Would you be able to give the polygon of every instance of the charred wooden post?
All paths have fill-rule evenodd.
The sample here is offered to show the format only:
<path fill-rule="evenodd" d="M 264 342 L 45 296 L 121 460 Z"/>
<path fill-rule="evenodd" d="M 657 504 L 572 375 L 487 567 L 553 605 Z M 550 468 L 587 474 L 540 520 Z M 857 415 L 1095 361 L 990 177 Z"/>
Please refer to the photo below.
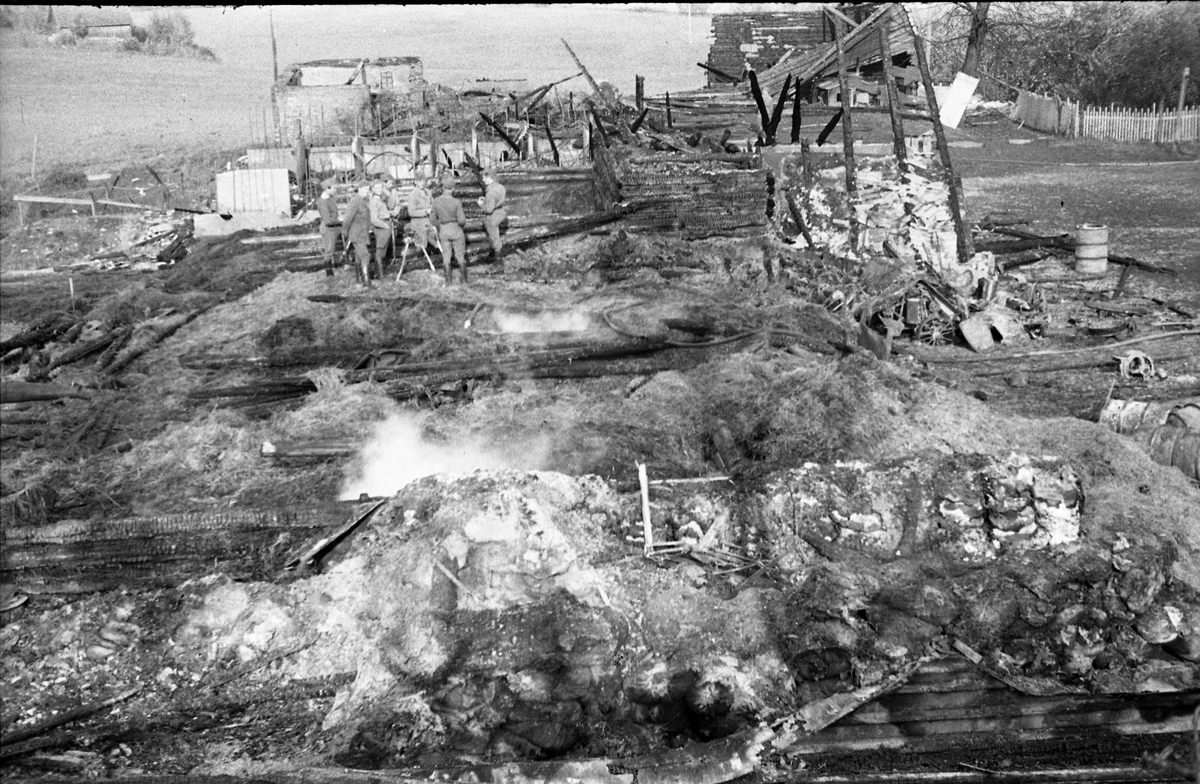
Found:
<path fill-rule="evenodd" d="M 765 144 L 772 147 L 775 143 L 778 126 L 781 121 L 788 94 L 790 90 L 792 77 L 788 73 L 783 87 L 770 118 L 768 126 L 765 130 Z"/>
<path fill-rule="evenodd" d="M 635 133 L 637 132 L 646 118 L 649 110 L 648 107 L 642 109 L 637 119 L 630 126 L 630 132 Z"/>
<path fill-rule="evenodd" d="M 940 115 L 931 74 L 925 50 L 925 41 L 917 35 L 906 15 L 905 20 L 913 36 L 918 65 L 922 78 L 941 161 L 944 169 L 944 176 L 948 191 L 948 200 L 956 232 L 959 263 L 967 263 L 974 254 L 973 241 L 970 232 L 963 219 L 959 190 L 956 185 L 953 166 Z"/>
<path fill-rule="evenodd" d="M 548 118 L 544 126 L 550 146 L 555 166 L 560 166 L 561 164 L 559 152 L 550 127 Z"/>
<path fill-rule="evenodd" d="M 795 91 L 791 121 L 790 143 L 795 144 L 799 143 L 800 139 L 800 133 L 802 122 L 800 84 L 798 80 L 794 88 Z"/>
<path fill-rule="evenodd" d="M 894 150 L 897 160 L 898 168 L 901 173 L 907 173 L 908 169 L 903 122 L 900 112 L 899 93 L 896 85 L 890 45 L 890 19 L 884 21 L 879 30 L 880 47 L 885 79 L 885 84 L 892 130 Z"/>
<path fill-rule="evenodd" d="M 594 107 L 590 107 L 592 118 L 592 124 L 594 126 L 600 137 L 601 142 L 607 149 L 610 145 L 609 138 L 607 132 L 598 116 Z"/>
<path fill-rule="evenodd" d="M 671 104 L 669 92 L 665 92 L 665 103 L 667 123 L 668 128 L 673 128 L 673 122 Z"/>
<path fill-rule="evenodd" d="M 822 130 L 816 140 L 817 146 L 823 146 L 825 142 L 838 125 L 842 118 L 844 113 L 844 109 L 840 108 L 833 116 Z"/>
<path fill-rule="evenodd" d="M 640 75 L 635 75 L 635 105 L 638 111 L 642 112 L 644 108 L 644 101 L 645 77 Z"/>
<path fill-rule="evenodd" d="M 834 24 L 838 61 L 838 75 L 841 107 L 844 114 L 842 121 L 845 164 L 845 179 L 847 198 L 849 209 L 849 232 L 851 249 L 857 248 L 859 230 L 856 210 L 857 192 L 852 127 L 852 113 L 851 106 L 853 102 L 848 83 L 846 58 L 844 42 L 844 35 L 840 22 L 834 19 Z"/>
<path fill-rule="evenodd" d="M 751 91 L 755 101 L 760 117 L 761 127 L 763 132 L 764 144 L 770 121 L 770 117 L 767 110 L 764 97 L 756 75 L 754 71 L 750 71 L 749 76 L 751 87 Z"/>

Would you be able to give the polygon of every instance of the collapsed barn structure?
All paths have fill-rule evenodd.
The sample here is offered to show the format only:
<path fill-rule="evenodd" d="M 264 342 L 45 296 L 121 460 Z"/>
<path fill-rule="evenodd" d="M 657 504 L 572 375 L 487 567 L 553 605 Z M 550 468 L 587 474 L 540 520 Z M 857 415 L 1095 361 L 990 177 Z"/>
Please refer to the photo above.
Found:
<path fill-rule="evenodd" d="M 56 312 L 2 345 L 24 381 L 5 380 L 4 401 L 105 395 L 55 383 L 83 363 L 109 384 L 172 336 L 187 335 L 170 370 L 202 381 L 150 391 L 208 409 L 203 429 L 172 431 L 175 439 L 220 435 L 196 462 L 215 488 L 262 471 L 300 497 L 320 478 L 325 504 L 59 519 L 49 480 L 6 495 L 1 569 L 9 618 L 47 594 L 85 598 L 44 612 L 62 630 L 26 645 L 30 656 L 84 661 L 95 700 L 58 714 L 54 694 L 5 724 L 0 758 L 83 776 L 101 764 L 58 749 L 169 745 L 171 735 L 201 737 L 215 759 L 190 759 L 189 780 L 229 775 L 268 781 L 647 782 L 839 781 L 1166 780 L 1187 773 L 1183 743 L 1200 721 L 1200 581 L 1193 516 L 1200 444 L 1194 399 L 1149 406 L 1104 400 L 1105 432 L 1078 419 L 1024 420 L 1010 428 L 939 375 L 952 344 L 985 364 L 1000 354 L 1032 374 L 1063 359 L 1018 348 L 1054 328 L 1045 297 L 1001 273 L 1077 250 L 1075 239 L 1027 233 L 1009 215 L 968 223 L 922 44 L 899 4 L 862 5 L 716 18 L 706 89 L 622 100 L 565 47 L 590 89 L 561 102 L 551 86 L 479 84 L 452 91 L 427 84 L 416 58 L 320 61 L 287 68 L 275 88 L 278 143 L 248 150 L 246 170 L 331 180 L 340 195 L 368 177 L 452 174 L 466 213 L 471 263 L 484 257 L 478 169 L 493 166 L 511 199 L 507 245 L 530 253 L 509 263 L 513 290 L 427 287 L 421 265 L 396 269 L 394 298 L 367 302 L 301 278 L 315 269 L 303 195 L 271 234 L 224 236 L 185 259 L 182 227 L 149 226 L 137 247 L 155 253 L 174 293 L 192 284 L 228 299 L 181 298 L 153 318 L 108 329 Z M 328 483 L 328 465 L 361 458 L 395 436 L 352 427 L 351 411 L 391 412 L 391 404 L 498 411 L 500 441 L 527 406 L 543 430 L 570 419 L 569 447 L 550 451 L 544 471 L 425 476 L 386 496 Z M 113 411 L 98 404 L 70 435 L 74 448 L 115 446 Z M 887 117 L 892 144 L 859 145 L 852 128 L 864 116 Z M 567 409 L 565 384 L 608 378 L 614 386 Z M 688 286 L 707 279 L 732 289 L 749 278 L 765 285 L 723 300 Z M 126 451 L 166 472 L 174 457 L 131 442 Z M 1106 252 L 1106 262 L 1158 275 L 1171 270 Z M 1152 372 L 1142 357 L 1126 355 L 1124 378 Z M 499 408 L 522 382 L 537 390 L 508 411 Z M 1103 343 L 1080 352 L 1093 366 L 1114 349 Z M 255 176 L 226 172 L 233 197 Z M 553 238 L 567 239 L 549 258 L 535 252 Z M 1193 327 L 1149 338 L 1195 338 Z"/>

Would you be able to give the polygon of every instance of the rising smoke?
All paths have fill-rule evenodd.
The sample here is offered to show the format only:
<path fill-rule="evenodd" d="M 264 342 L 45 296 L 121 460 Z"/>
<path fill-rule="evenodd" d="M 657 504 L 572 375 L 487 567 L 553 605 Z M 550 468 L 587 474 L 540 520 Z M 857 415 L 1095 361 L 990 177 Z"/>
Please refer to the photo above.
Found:
<path fill-rule="evenodd" d="M 364 445 L 347 473 L 339 497 L 344 500 L 354 500 L 364 493 L 376 497 L 392 495 L 412 480 L 435 474 L 462 475 L 479 469 L 494 470 L 536 470 L 546 467 L 551 449 L 551 437 L 543 436 L 500 444 L 478 437 L 447 443 L 432 441 L 425 437 L 416 418 L 405 414 L 394 414 L 379 425 Z"/>

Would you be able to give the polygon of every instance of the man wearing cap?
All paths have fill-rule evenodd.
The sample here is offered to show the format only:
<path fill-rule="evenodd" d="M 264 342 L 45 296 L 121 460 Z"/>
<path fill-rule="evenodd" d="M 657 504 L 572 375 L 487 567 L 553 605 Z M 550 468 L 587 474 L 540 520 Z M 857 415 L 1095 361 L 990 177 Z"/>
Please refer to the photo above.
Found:
<path fill-rule="evenodd" d="M 338 209 L 330 186 L 326 185 L 315 204 L 319 215 L 319 229 L 326 272 L 327 276 L 334 276 L 334 258 L 338 237 L 341 233 L 342 224 L 338 214 Z"/>
<path fill-rule="evenodd" d="M 369 268 L 369 237 L 371 222 L 369 203 L 370 189 L 363 184 L 348 204 L 343 220 L 343 230 L 346 243 L 354 246 L 356 261 L 356 273 L 362 275 L 362 283 L 370 287 Z"/>
<path fill-rule="evenodd" d="M 441 192 L 432 202 L 431 220 L 436 229 L 443 259 L 443 265 L 447 284 L 452 284 L 452 254 L 457 256 L 463 283 L 467 284 L 468 278 L 465 248 L 465 234 L 463 228 L 466 222 L 461 201 L 454 197 L 452 192 L 455 184 L 454 177 L 449 176 L 443 178 Z"/>
<path fill-rule="evenodd" d="M 407 233 L 411 236 L 414 243 L 422 252 L 428 255 L 426 249 L 429 244 L 437 244 L 437 233 L 430 221 L 433 203 L 433 198 L 429 189 L 428 183 L 423 176 L 418 176 L 414 182 L 414 186 L 407 199 L 407 207 L 410 221 L 407 227 Z"/>
<path fill-rule="evenodd" d="M 378 276 L 382 279 L 384 262 L 393 238 L 393 218 L 396 210 L 391 203 L 385 185 L 382 181 L 378 181 L 373 185 L 369 205 L 369 210 L 371 226 L 375 236 L 375 259 Z"/>
<path fill-rule="evenodd" d="M 481 180 L 484 187 L 485 195 L 477 201 L 484 214 L 483 221 L 491 249 L 489 259 L 494 261 L 502 258 L 503 245 L 500 232 L 502 223 L 507 219 L 507 213 L 505 209 L 506 199 L 506 191 L 503 185 L 497 182 L 492 171 L 488 169 L 481 172 Z"/>

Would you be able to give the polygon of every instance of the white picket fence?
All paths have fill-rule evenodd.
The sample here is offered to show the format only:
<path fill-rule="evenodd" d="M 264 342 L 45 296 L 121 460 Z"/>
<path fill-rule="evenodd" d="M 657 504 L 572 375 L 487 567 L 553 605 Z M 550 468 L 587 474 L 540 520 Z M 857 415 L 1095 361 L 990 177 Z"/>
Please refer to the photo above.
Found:
<path fill-rule="evenodd" d="M 1146 141 L 1155 142 L 1200 141 L 1200 107 L 1185 107 L 1184 112 L 1174 111 L 1138 110 L 1132 109 L 1087 107 L 1077 113 L 1075 136 L 1087 138 L 1106 139 L 1129 142 Z"/>

